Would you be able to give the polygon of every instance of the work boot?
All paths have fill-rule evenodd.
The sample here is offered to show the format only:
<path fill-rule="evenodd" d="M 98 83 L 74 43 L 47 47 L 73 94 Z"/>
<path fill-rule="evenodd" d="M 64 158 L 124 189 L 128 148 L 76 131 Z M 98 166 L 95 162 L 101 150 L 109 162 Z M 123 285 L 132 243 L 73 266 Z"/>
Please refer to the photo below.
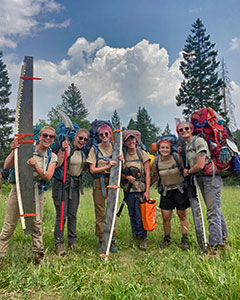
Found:
<path fill-rule="evenodd" d="M 40 265 L 44 257 L 44 252 L 43 251 L 39 251 L 41 252 L 35 253 L 34 261 L 35 265 Z"/>
<path fill-rule="evenodd" d="M 64 246 L 64 243 L 60 243 L 56 244 L 56 254 L 62 256 L 66 255 L 67 253 Z"/>
<path fill-rule="evenodd" d="M 74 244 L 69 244 L 68 248 L 71 250 L 77 250 L 81 248 L 79 247 L 81 246 L 77 245 L 77 243 L 72 243 Z"/>
<path fill-rule="evenodd" d="M 163 242 L 159 243 L 159 247 L 162 248 L 164 248 L 170 245 L 171 241 L 171 238 L 167 236 L 164 236 Z"/>
<path fill-rule="evenodd" d="M 143 251 L 145 251 L 147 248 L 147 239 L 145 238 L 139 238 L 139 249 Z"/>
<path fill-rule="evenodd" d="M 220 257 L 218 252 L 216 248 L 211 248 L 210 246 L 209 251 L 209 252 L 207 256 L 207 257 L 211 259 L 219 259 Z"/>
<path fill-rule="evenodd" d="M 188 250 L 189 248 L 188 238 L 186 237 L 182 237 L 180 244 L 180 248 L 183 250 Z"/>
<path fill-rule="evenodd" d="M 118 252 L 118 247 L 117 249 L 115 238 L 113 237 L 111 242 L 110 249 L 111 252 L 114 253 Z"/>

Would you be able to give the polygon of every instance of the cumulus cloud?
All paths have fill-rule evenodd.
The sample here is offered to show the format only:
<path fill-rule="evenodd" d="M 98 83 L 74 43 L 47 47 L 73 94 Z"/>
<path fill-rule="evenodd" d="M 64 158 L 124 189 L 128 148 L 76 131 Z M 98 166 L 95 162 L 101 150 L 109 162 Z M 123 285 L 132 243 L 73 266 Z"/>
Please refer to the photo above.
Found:
<path fill-rule="evenodd" d="M 230 43 L 229 51 L 233 51 L 238 50 L 240 49 L 240 38 L 235 37 L 235 38 L 232 39 Z"/>
<path fill-rule="evenodd" d="M 131 116 L 134 116 L 139 106 L 146 107 L 153 120 L 158 124 L 164 124 L 169 123 L 174 120 L 174 116 L 179 116 L 180 110 L 176 108 L 175 101 L 175 97 L 178 91 L 182 78 L 179 68 L 180 53 L 178 59 L 169 67 L 169 59 L 167 51 L 158 44 L 151 44 L 148 40 L 143 40 L 137 44 L 130 48 L 112 48 L 106 45 L 105 41 L 100 37 L 93 42 L 89 42 L 84 38 L 78 38 L 74 44 L 68 50 L 69 59 L 64 59 L 57 64 L 49 61 L 41 60 L 35 61 L 35 76 L 42 77 L 43 81 L 34 83 L 35 89 L 35 119 L 47 119 L 47 113 L 51 108 L 61 103 L 61 95 L 64 91 L 72 82 L 79 87 L 84 102 L 89 111 L 89 119 L 100 118 L 110 119 L 114 110 L 117 109 L 122 120 L 126 126 Z M 16 72 L 16 64 L 9 60 L 10 79 L 18 75 Z"/>
<path fill-rule="evenodd" d="M 55 13 L 61 10 L 63 7 L 54 0 L 17 0 L 19 1 L 11 0 L 1 0 L 0 3 L 0 46 L 5 47 L 16 48 L 17 44 L 16 39 L 20 37 L 26 36 L 37 30 L 42 30 L 55 27 L 66 27 L 69 25 L 69 21 L 65 21 L 59 24 L 55 22 L 49 23 L 39 22 L 37 17 L 45 17 L 46 14 Z"/>

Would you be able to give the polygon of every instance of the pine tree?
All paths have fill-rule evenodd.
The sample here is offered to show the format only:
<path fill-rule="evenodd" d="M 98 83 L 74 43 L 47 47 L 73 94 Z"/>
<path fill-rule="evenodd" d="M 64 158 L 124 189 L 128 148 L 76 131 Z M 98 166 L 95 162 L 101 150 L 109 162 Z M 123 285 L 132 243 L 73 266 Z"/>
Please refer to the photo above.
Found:
<path fill-rule="evenodd" d="M 144 145 L 148 148 L 149 148 L 152 143 L 157 140 L 157 139 L 160 129 L 153 124 L 151 119 L 145 107 L 141 108 L 140 106 L 137 113 L 136 128 L 137 130 L 141 132 L 141 138 Z"/>
<path fill-rule="evenodd" d="M 62 98 L 62 103 L 60 106 L 59 104 L 54 108 L 51 109 L 48 113 L 48 118 L 50 122 L 53 127 L 56 127 L 57 125 L 61 120 L 60 115 L 59 117 L 58 110 L 59 110 L 63 111 L 73 122 L 77 123 L 80 127 L 85 127 L 83 128 L 89 129 L 90 127 L 89 121 L 85 119 L 88 114 L 88 111 L 84 104 L 82 99 L 80 90 L 72 83 L 65 91 L 61 96 Z"/>
<path fill-rule="evenodd" d="M 127 129 L 130 130 L 137 130 L 137 126 L 135 120 L 134 122 L 133 118 L 131 118 L 127 126 Z"/>
<path fill-rule="evenodd" d="M 217 61 L 217 56 L 218 52 L 214 50 L 215 44 L 210 42 L 210 36 L 206 34 L 206 30 L 201 20 L 198 18 L 195 23 L 192 24 L 191 34 L 187 37 L 186 43 L 183 49 L 183 60 L 180 64 L 180 69 L 184 76 L 184 80 L 182 81 L 179 93 L 176 98 L 177 102 L 176 101 L 177 106 L 184 106 L 183 114 L 187 120 L 194 111 L 204 107 L 211 107 L 220 113 L 222 113 L 221 107 L 223 96 L 221 92 L 224 85 L 223 79 L 219 78 L 217 70 L 220 62 Z"/>
<path fill-rule="evenodd" d="M 120 122 L 120 118 L 117 112 L 117 110 L 114 110 L 113 115 L 111 119 L 112 125 L 114 130 L 115 129 L 119 129 L 121 121 Z"/>
<path fill-rule="evenodd" d="M 2 56 L 2 51 L 0 51 L 0 150 L 1 148 L 0 155 L 0 164 L 2 165 L 3 161 L 9 150 L 10 140 L 10 136 L 13 130 L 12 128 L 12 124 L 14 121 L 14 110 L 13 110 L 6 106 L 9 104 L 10 100 L 9 98 L 11 94 L 11 85 L 9 82 L 8 72 L 6 66 L 7 65 L 3 63 Z"/>
<path fill-rule="evenodd" d="M 162 135 L 166 135 L 171 134 L 171 130 L 168 123 L 167 124 L 162 134 Z"/>

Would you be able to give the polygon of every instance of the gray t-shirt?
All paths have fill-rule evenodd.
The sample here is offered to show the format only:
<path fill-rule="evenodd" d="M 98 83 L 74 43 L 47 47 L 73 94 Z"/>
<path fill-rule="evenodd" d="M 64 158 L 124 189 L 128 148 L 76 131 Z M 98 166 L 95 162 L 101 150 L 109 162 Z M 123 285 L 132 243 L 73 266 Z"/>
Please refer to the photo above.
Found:
<path fill-rule="evenodd" d="M 191 169 L 197 162 L 197 154 L 203 151 L 206 153 L 206 158 L 205 165 L 207 165 L 211 160 L 211 155 L 208 146 L 207 142 L 202 138 L 200 137 L 193 137 L 190 142 L 186 143 L 186 147 L 185 150 L 187 162 Z"/>

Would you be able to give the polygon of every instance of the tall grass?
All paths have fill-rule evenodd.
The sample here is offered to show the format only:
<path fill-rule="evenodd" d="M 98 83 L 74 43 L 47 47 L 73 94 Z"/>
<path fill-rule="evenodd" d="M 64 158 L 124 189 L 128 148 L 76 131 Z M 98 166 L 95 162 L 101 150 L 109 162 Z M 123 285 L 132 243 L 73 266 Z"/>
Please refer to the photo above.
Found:
<path fill-rule="evenodd" d="M 86 189 L 85 194 L 81 199 L 78 215 L 78 223 L 77 227 L 78 237 L 77 241 L 81 248 L 74 251 L 68 251 L 68 255 L 64 258 L 55 256 L 55 249 L 53 237 L 53 232 L 55 213 L 50 191 L 46 192 L 45 213 L 43 227 L 45 251 L 46 256 L 45 263 L 39 267 L 34 266 L 30 237 L 23 234 L 20 222 L 14 233 L 0 276 L 0 299 L 29 299 L 33 300 L 40 299 L 173 299 L 240 299 L 240 242 L 239 238 L 240 226 L 239 216 L 240 198 L 240 187 L 227 187 L 223 189 L 222 200 L 223 212 L 230 232 L 229 243 L 229 249 L 220 252 L 220 260 L 203 259 L 197 244 L 190 210 L 189 209 L 190 229 L 190 250 L 182 251 L 178 246 L 181 237 L 178 217 L 174 214 L 172 222 L 172 237 L 173 243 L 167 249 L 160 249 L 158 245 L 163 235 L 161 216 L 157 214 L 158 227 L 152 232 L 148 232 L 148 248 L 146 252 L 142 252 L 136 247 L 131 246 L 132 240 L 128 214 L 126 206 L 117 224 L 118 233 L 117 237 L 118 253 L 110 255 L 109 259 L 106 263 L 100 259 L 98 253 L 98 242 L 94 234 L 95 229 L 94 210 L 91 189 Z M 0 224 L 2 227 L 7 199 L 6 195 L 1 195 L 0 208 Z M 151 192 L 153 199 L 160 199 L 154 188 Z"/>

